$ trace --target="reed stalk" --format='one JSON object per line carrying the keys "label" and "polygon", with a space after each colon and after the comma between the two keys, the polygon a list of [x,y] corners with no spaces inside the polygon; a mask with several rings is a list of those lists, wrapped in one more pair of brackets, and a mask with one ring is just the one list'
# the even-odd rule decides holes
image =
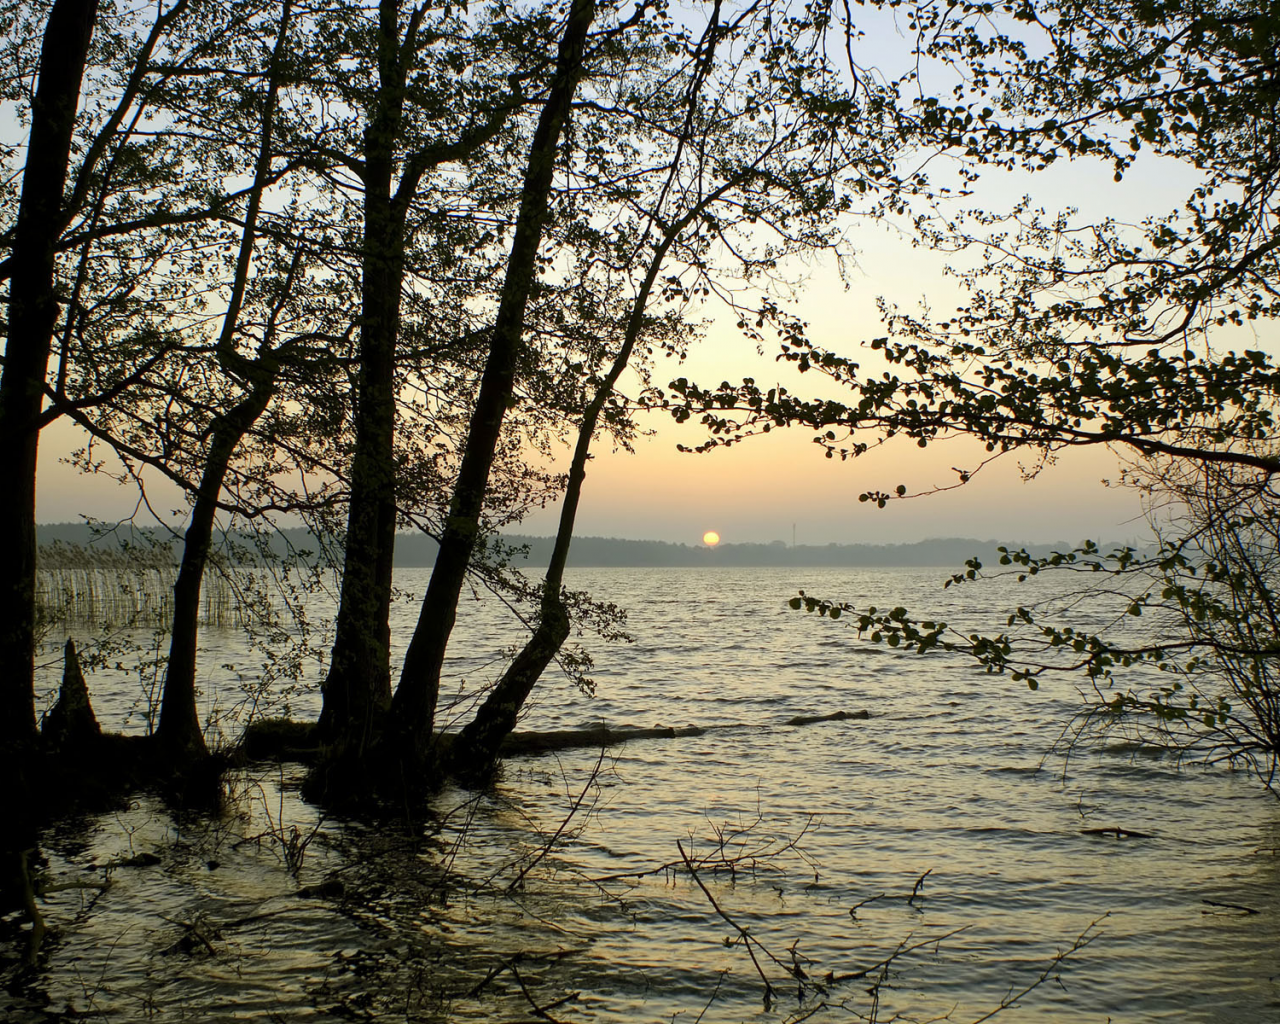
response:
{"label": "reed stalk", "polygon": [[[177,576],[177,565],[172,550],[164,546],[128,548],[87,547],[56,542],[40,546],[37,565],[36,600],[40,620],[44,626],[71,626],[150,627],[167,628],[173,617],[173,586]],[[244,613],[224,572],[212,571],[205,576],[201,598],[201,625],[216,627],[244,625]]]}

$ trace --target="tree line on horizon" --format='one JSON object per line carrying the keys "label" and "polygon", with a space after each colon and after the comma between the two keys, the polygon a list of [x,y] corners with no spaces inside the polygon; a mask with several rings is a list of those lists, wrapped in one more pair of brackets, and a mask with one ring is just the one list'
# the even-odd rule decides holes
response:
{"label": "tree line on horizon", "polygon": [[[1280,618],[1272,615],[1276,364],[1265,351],[1223,349],[1227,331],[1280,316],[1275,219],[1280,18],[1258,0],[1006,0],[1002,2],[715,0],[678,8],[662,0],[571,0],[543,5],[265,0],[169,0],[154,7],[83,0],[4,0],[0,97],[27,135],[4,143],[0,277],[8,291],[0,415],[0,473],[11,492],[0,508],[0,605],[0,745],[15,764],[42,745],[34,702],[37,445],[43,428],[65,419],[87,438],[72,458],[84,472],[116,474],[180,550],[160,712],[149,748],[164,771],[207,759],[195,687],[200,594],[217,535],[272,536],[278,522],[303,517],[317,538],[340,538],[341,589],[317,735],[326,753],[313,792],[325,797],[488,776],[523,704],[574,630],[611,620],[563,579],[593,443],[628,447],[646,411],[704,424],[708,451],[778,428],[809,429],[833,462],[855,458],[889,438],[976,438],[987,454],[936,488],[963,485],[991,459],[1025,454],[1030,475],[1065,448],[1104,445],[1129,453],[1124,482],[1149,496],[1161,538],[1158,551],[998,552],[1013,574],[1082,569],[1133,588],[1132,615],[1159,605],[1182,616],[1180,636],[1135,650],[1019,613],[1037,645],[1078,655],[1061,664],[1020,660],[1014,637],[948,638],[944,625],[860,613],[867,635],[923,650],[950,645],[1030,680],[1048,670],[1083,670],[1104,692],[1116,667],[1146,660],[1177,678],[1157,694],[1107,691],[1106,708],[1203,726],[1228,755],[1275,763],[1278,699],[1270,676]],[[953,254],[967,303],[948,315],[883,307],[886,334],[859,354],[811,335],[799,311],[804,265],[853,259],[858,223],[893,223],[919,244]],[[1183,205],[1141,223],[1091,222],[1023,200],[1006,209],[975,209],[972,189],[986,175],[1100,160],[1118,180],[1146,169],[1139,159],[1172,162],[1197,178]],[[444,657],[468,578],[507,588],[527,608],[528,638],[444,756],[434,737]],[[665,356],[683,356],[713,308],[736,324],[746,343],[823,382],[813,396],[750,379],[713,385],[658,378]],[[429,535],[438,549],[407,654],[391,666],[388,621],[399,530]],[[551,499],[560,501],[560,523],[541,581],[512,581],[498,537]],[[188,504],[177,518],[151,506],[147,484],[158,477],[180,488]],[[891,482],[860,497],[882,508],[915,496]],[[847,605],[814,599],[806,607],[837,614]],[[573,453],[564,468],[546,469],[563,445]]]}
{"label": "tree line on horizon", "polygon": [[[696,544],[646,539],[574,535],[566,567],[790,566],[825,567],[952,567],[973,556],[996,560],[1001,549],[1025,550],[1042,556],[1073,547],[1065,540],[1035,544],[963,537],[934,537],[910,542],[793,544],[778,539],[770,542],[724,542],[714,548]],[[176,566],[181,552],[160,530],[132,528],[123,539],[109,535],[104,541],[96,528],[84,523],[38,524],[37,537],[42,553],[52,545],[91,551],[100,547],[113,551],[161,547]],[[305,527],[284,527],[269,540],[277,558],[298,558],[308,563],[324,561],[326,552],[342,549],[337,537],[318,541]],[[554,554],[555,536],[502,533],[497,538],[514,568],[547,566]],[[439,549],[435,539],[421,533],[398,533],[393,565],[405,568],[432,568]],[[248,559],[253,557],[252,534],[239,538]]]}

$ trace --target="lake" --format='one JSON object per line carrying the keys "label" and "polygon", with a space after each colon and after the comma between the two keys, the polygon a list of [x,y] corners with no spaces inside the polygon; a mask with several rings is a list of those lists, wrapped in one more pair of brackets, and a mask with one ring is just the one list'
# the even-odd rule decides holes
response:
{"label": "lake", "polygon": [[[559,676],[547,676],[524,727],[723,725],[704,734],[512,760],[490,793],[442,792],[429,819],[372,825],[325,818],[298,798],[299,769],[270,767],[233,776],[225,816],[174,815],[146,796],[120,812],[58,825],[43,840],[53,880],[110,887],[65,888],[45,898],[52,937],[43,969],[22,977],[7,951],[5,1020],[153,1020],[692,1021],[977,1020],[1045,976],[999,1020],[1271,1022],[1280,1016],[1280,803],[1243,772],[1178,766],[1176,758],[1118,733],[1096,737],[1062,756],[1060,739],[1081,704],[1073,680],[1047,681],[1037,693],[949,654],[914,655],[857,642],[850,625],[787,610],[795,590],[998,628],[1016,605],[1051,594],[1052,580],[941,589],[946,570],[604,569],[571,571],[569,585],[628,608],[631,645],[582,640],[595,659],[596,694],[588,698]],[[495,676],[520,634],[497,599],[463,599],[444,686],[463,717],[469,694]],[[205,701],[230,707],[257,661],[239,629],[205,630]],[[103,726],[141,728],[139,678],[103,669],[89,680]],[[789,717],[866,709],[871,719],[786,727]],[[1099,624],[1115,610],[1100,598],[1069,611],[1080,627]],[[393,623],[397,653],[407,641],[417,610],[405,599]],[[425,570],[401,570],[396,584],[421,595]],[[295,714],[315,714],[314,692],[295,698]],[[1090,831],[1109,828],[1149,834],[1125,839]],[[317,598],[308,612],[321,622],[332,608]],[[1056,965],[1053,958],[1082,938],[1092,940]],[[774,987],[769,1006],[752,954]]]}

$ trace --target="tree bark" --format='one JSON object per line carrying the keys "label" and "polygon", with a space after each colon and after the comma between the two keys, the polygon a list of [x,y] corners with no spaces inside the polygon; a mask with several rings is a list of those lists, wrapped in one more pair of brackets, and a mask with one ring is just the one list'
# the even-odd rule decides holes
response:
{"label": "tree bark", "polygon": [[56,751],[81,752],[101,736],[101,730],[93,711],[86,683],[79,662],[74,642],[68,638],[64,650],[64,671],[57,701],[42,723],[41,734],[46,747]]}
{"label": "tree bark", "polygon": [[[380,81],[376,105],[364,135],[364,236],[362,266],[362,302],[351,488],[342,582],[329,672],[323,688],[322,734],[331,741],[361,752],[378,737],[382,717],[391,701],[389,646],[389,616],[396,517],[394,435],[395,403],[395,360],[403,270],[406,204],[393,201],[392,180],[396,142],[401,132],[409,46],[400,47],[397,0],[380,0],[378,54]],[[407,34],[416,32],[417,17],[412,19]]]}
{"label": "tree bark", "polygon": [[501,744],[513,732],[523,705],[550,662],[557,654],[570,632],[570,621],[557,584],[554,589],[548,580],[544,585],[544,593],[537,626],[530,638],[505,671],[475,715],[450,746],[446,765],[448,773],[465,782],[485,782],[495,769]]}
{"label": "tree bark", "polygon": [[442,666],[465,574],[477,540],[481,512],[504,416],[512,397],[528,299],[537,276],[537,262],[562,133],[570,117],[573,97],[582,75],[586,39],[595,15],[595,0],[574,0],[559,48],[554,78],[535,131],[526,168],[514,237],[478,398],[470,421],[466,445],[435,564],[392,705],[393,715],[414,758],[424,757],[431,741]]}
{"label": "tree bark", "polygon": [[97,0],[55,0],[44,33],[12,258],[5,363],[0,385],[0,474],[7,491],[0,509],[0,653],[4,670],[0,685],[0,745],[28,744],[37,738],[33,697],[36,545],[35,506],[39,416],[58,305],[55,289],[54,259],[80,89],[97,12]]}
{"label": "tree bark", "polygon": [[265,410],[274,392],[274,374],[264,372],[247,397],[217,422],[188,524],[184,534],[183,555],[175,585],[171,640],[156,737],[158,742],[178,760],[191,760],[208,754],[196,705],[197,646],[201,589],[212,541],[214,523],[223,484],[234,451],[242,437]]}

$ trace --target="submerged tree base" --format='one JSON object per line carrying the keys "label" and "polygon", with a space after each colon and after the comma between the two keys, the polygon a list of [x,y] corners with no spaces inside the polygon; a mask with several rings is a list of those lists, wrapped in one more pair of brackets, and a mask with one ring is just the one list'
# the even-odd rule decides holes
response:
{"label": "submerged tree base", "polygon": [[9,818],[36,826],[73,812],[104,810],[121,804],[137,789],[152,791],[181,806],[215,807],[219,800],[221,775],[233,760],[223,752],[192,759],[163,745],[154,737],[105,733],[57,750],[40,744],[25,750],[6,750],[0,757],[0,771],[4,772]]}
{"label": "submerged tree base", "polygon": [[6,780],[3,811],[6,826],[0,839],[0,915],[29,907],[30,884],[25,873],[27,851],[37,848],[39,829],[56,820],[124,807],[136,791],[155,792],[173,807],[217,810],[223,798],[222,777],[232,761],[223,753],[192,759],[161,744],[155,737],[106,734],[82,735],[75,744],[58,746],[39,741],[26,748],[0,750],[0,776]]}

